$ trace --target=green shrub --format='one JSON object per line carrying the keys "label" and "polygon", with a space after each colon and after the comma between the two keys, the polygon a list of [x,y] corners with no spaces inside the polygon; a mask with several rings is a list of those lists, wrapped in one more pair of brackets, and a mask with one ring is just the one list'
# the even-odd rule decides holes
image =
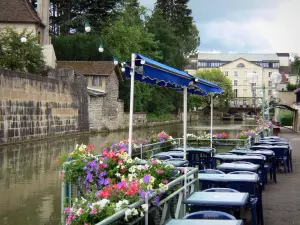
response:
{"label": "green shrub", "polygon": [[285,110],[281,110],[283,111],[280,111],[278,119],[281,125],[284,126],[292,126],[293,124],[293,113],[291,111]]}

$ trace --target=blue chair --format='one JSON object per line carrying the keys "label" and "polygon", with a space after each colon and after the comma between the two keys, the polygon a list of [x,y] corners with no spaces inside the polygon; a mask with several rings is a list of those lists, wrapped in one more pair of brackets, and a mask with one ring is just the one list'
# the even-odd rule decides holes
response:
{"label": "blue chair", "polygon": [[151,159],[155,158],[161,160],[166,160],[173,159],[173,157],[169,155],[165,154],[158,154],[151,156]]}
{"label": "blue chair", "polygon": [[173,161],[177,161],[175,162],[181,161],[179,162],[184,162],[184,165],[181,166],[184,167],[188,166],[188,161],[183,159],[177,158],[170,158],[172,159],[167,159],[166,161],[170,162]]}
{"label": "blue chair", "polygon": [[[235,220],[237,219],[233,216],[227,213],[216,211],[198,211],[200,212],[195,212],[188,215],[183,218],[184,219],[198,219],[215,220]],[[200,221],[199,223],[201,223]]]}
{"label": "blue chair", "polygon": [[189,150],[187,153],[187,159],[189,162],[189,167],[197,167],[199,170],[204,169],[207,161],[208,156],[207,156],[203,153],[199,151],[195,150]]}
{"label": "blue chair", "polygon": [[[244,192],[249,193],[250,197],[249,204],[249,206],[251,209],[252,225],[257,225],[257,219],[260,223],[262,225],[264,224],[263,216],[262,195],[262,189],[261,184],[257,183],[241,182],[238,181],[234,182],[229,182],[226,187],[236,190],[240,192]],[[241,173],[246,174],[251,174],[254,172],[246,171],[234,171],[236,172],[231,172],[231,174],[237,174]],[[258,211],[258,216],[257,214]]]}
{"label": "blue chair", "polygon": [[[202,181],[201,183],[199,180],[199,185],[201,186],[201,190],[209,189],[210,188],[214,188],[215,186],[219,187],[220,185],[217,183],[212,184],[212,183]],[[199,173],[215,174],[226,174],[223,171],[211,169],[206,169],[204,170],[200,170]]]}
{"label": "blue chair", "polygon": [[204,190],[201,192],[239,192],[239,191],[229,188],[212,188]]}

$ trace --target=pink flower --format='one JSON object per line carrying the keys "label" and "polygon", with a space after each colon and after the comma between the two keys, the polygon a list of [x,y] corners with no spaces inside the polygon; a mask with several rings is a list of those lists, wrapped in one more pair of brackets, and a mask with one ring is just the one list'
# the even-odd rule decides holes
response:
{"label": "pink flower", "polygon": [[60,177],[62,180],[64,177],[64,172],[61,172]]}
{"label": "pink flower", "polygon": [[168,184],[169,183],[168,180],[163,180],[162,183],[164,184]]}
{"label": "pink flower", "polygon": [[98,213],[96,208],[92,207],[92,209],[90,213],[92,215],[94,215]]}
{"label": "pink flower", "polygon": [[155,160],[151,161],[152,166],[153,164],[157,164],[157,162],[158,161]]}
{"label": "pink flower", "polygon": [[159,174],[163,174],[165,172],[163,170],[159,169],[158,169],[155,171]]}

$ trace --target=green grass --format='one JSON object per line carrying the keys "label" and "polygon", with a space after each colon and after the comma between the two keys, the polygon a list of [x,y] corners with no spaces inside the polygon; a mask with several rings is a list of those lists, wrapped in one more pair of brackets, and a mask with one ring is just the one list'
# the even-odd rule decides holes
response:
{"label": "green grass", "polygon": [[155,115],[157,114],[148,113],[147,116],[148,121],[165,121],[174,120],[174,116],[171,114]]}

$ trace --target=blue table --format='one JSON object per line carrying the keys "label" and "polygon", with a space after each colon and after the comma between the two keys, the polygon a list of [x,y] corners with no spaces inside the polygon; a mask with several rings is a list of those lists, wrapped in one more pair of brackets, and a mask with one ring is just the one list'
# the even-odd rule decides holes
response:
{"label": "blue table", "polygon": [[[187,147],[186,150],[189,151],[189,150],[198,151],[206,154],[210,154],[214,152],[214,149],[213,148],[205,147],[196,148],[192,147]],[[183,152],[184,150],[185,149],[180,147],[178,148],[172,148],[171,151],[181,151]]]}
{"label": "blue table", "polygon": [[184,202],[186,204],[191,204],[199,206],[222,206],[239,207],[244,206],[246,205],[249,198],[249,193],[233,192],[195,192],[189,196]]}
{"label": "blue table", "polygon": [[273,156],[276,154],[273,151],[269,150],[259,151],[261,150],[248,150],[250,149],[246,150],[234,149],[230,151],[230,153],[237,154],[242,154],[240,155],[249,154],[255,153],[253,154],[259,154],[263,155],[267,157]]}
{"label": "blue table", "polygon": [[250,182],[257,183],[259,179],[259,178],[258,174],[215,174],[199,173],[198,176],[200,182],[203,181],[208,181],[221,183],[226,182],[231,182],[235,181],[240,182]]}
{"label": "blue table", "polygon": [[260,167],[260,165],[256,164],[246,164],[240,163],[242,164],[228,163],[223,163],[216,168],[222,171],[230,172],[237,171],[249,171],[258,173],[258,171]]}
{"label": "blue table", "polygon": [[231,154],[226,155],[220,154],[218,154],[214,156],[215,159],[223,161],[240,161],[249,159],[253,159],[264,160],[264,157],[260,156],[256,156],[240,155],[229,155]]}
{"label": "blue table", "polygon": [[184,152],[176,151],[169,151],[167,152],[160,152],[154,155],[155,156],[164,155],[168,155],[173,157],[174,158],[184,158]]}
{"label": "blue table", "polygon": [[208,220],[186,219],[172,219],[165,225],[243,225],[243,222],[240,220]]}

